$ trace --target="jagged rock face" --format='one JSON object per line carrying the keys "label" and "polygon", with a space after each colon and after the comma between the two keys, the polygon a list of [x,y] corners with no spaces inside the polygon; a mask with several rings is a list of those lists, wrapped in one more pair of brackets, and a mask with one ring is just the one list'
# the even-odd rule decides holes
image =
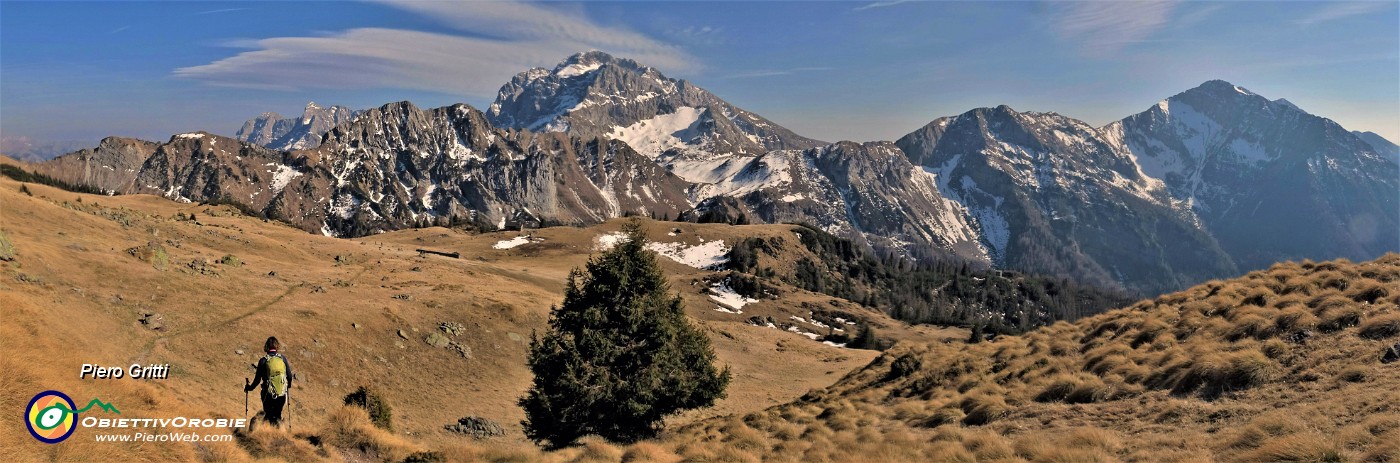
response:
{"label": "jagged rock face", "polygon": [[237,133],[236,139],[278,150],[293,150],[314,148],[320,144],[322,136],[337,125],[351,120],[361,112],[335,105],[325,109],[312,102],[306,106],[302,116],[295,118],[285,118],[274,112],[268,112],[247,121]]}
{"label": "jagged rock face", "polygon": [[174,135],[167,143],[160,145],[150,157],[146,159],[129,193],[154,194],[181,201],[226,201],[242,204],[253,210],[268,210],[281,201],[284,190],[306,171],[304,163],[281,152],[241,142],[235,139],[198,132]]}
{"label": "jagged rock face", "polygon": [[113,193],[123,193],[131,191],[144,162],[156,151],[159,144],[136,139],[116,137],[109,137],[102,140],[96,148],[85,149],[34,165],[37,172],[71,184],[89,186]]}
{"label": "jagged rock face", "polygon": [[1120,141],[1148,175],[1164,180],[1172,197],[1190,205],[1206,227],[1243,268],[1261,268],[1281,260],[1335,258],[1370,259],[1400,247],[1400,169],[1395,158],[1378,153],[1372,145],[1328,119],[1311,115],[1284,101],[1272,101],[1224,81],[1212,81],[1161,102],[1146,111],[1105,127],[1110,140]]}
{"label": "jagged rock face", "polygon": [[804,223],[881,248],[924,256],[947,256],[952,254],[987,263],[987,256],[976,244],[977,236],[956,207],[939,196],[931,178],[906,160],[896,146],[888,142],[863,143],[841,142],[807,150],[778,150],[755,156],[734,156],[693,164],[688,176],[705,180],[691,189],[691,197],[702,209],[718,198],[737,198],[753,222],[784,223]]}
{"label": "jagged rock face", "polygon": [[316,196],[318,205],[302,207],[301,213],[323,220],[322,233],[354,236],[414,226],[470,221],[489,229],[553,223],[592,223],[629,213],[676,215],[689,206],[683,193],[689,185],[619,142],[603,139],[580,139],[557,133],[537,133],[495,130],[481,112],[464,104],[423,111],[406,102],[376,108],[329,132],[319,148],[305,152],[314,168],[311,177],[326,180],[328,191]]}
{"label": "jagged rock face", "polygon": [[[594,223],[629,213],[677,216],[690,205],[685,194],[690,185],[618,140],[580,139],[561,134],[494,130],[481,112],[464,104],[422,111],[405,101],[370,110],[352,122],[334,128],[317,149],[283,152],[204,133],[179,134],[162,144],[143,142],[149,151],[134,174],[117,192],[155,194],[182,201],[232,201],[310,231],[337,236],[357,236],[417,226],[473,222],[486,229],[555,223]],[[86,163],[92,154],[86,150],[46,163],[45,171]],[[115,143],[94,151],[112,156],[119,152]]]}
{"label": "jagged rock face", "polygon": [[518,74],[498,92],[498,96],[486,114],[497,127],[568,133],[582,138],[607,137],[625,141],[640,153],[654,157],[670,151],[712,154],[761,154],[771,150],[812,148],[822,143],[798,135],[759,116],[727,103],[709,92],[685,81],[668,78],[656,70],[628,59],[619,59],[595,50],[571,56],[552,70],[536,68]]}
{"label": "jagged rock face", "polygon": [[896,145],[889,142],[854,143],[841,142],[805,152],[812,166],[830,181],[831,188],[836,194],[836,201],[827,204],[841,204],[851,230],[878,248],[908,250],[912,247],[922,247],[957,255],[973,261],[988,262],[990,257],[978,243],[977,231],[957,204],[949,201],[938,192],[935,179],[908,161]]}
{"label": "jagged rock face", "polygon": [[1143,174],[1127,154],[1106,140],[1100,131],[1080,121],[1051,113],[1020,113],[1002,106],[972,110],[957,117],[940,119],[900,139],[896,144],[932,176],[942,197],[960,206],[961,211],[975,229],[980,243],[996,265],[1047,274],[1064,275],[1105,286],[1152,292],[1178,287],[1234,272],[1231,261],[1207,233],[1198,227],[1188,207],[1173,202],[1162,183]]}

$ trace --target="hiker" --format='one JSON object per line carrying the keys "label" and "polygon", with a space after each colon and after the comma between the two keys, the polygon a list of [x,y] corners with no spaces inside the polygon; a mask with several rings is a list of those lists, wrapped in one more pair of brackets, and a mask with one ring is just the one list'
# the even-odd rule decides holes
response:
{"label": "hiker", "polygon": [[262,385],[260,396],[263,405],[264,419],[273,426],[280,426],[282,419],[282,412],[287,400],[287,394],[291,387],[292,372],[289,364],[284,356],[279,353],[280,343],[276,337],[268,337],[264,347],[266,354],[258,363],[256,369],[256,376],[250,383],[245,379],[245,392],[250,392]]}

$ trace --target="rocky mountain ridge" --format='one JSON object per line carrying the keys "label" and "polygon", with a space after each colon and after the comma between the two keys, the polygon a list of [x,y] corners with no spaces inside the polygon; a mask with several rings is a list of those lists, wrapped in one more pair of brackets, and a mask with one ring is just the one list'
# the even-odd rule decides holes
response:
{"label": "rocky mountain ridge", "polygon": [[[573,55],[552,69],[536,68],[515,76],[485,113],[463,104],[423,111],[404,101],[361,112],[316,135],[316,147],[284,152],[207,134],[181,134],[162,144],[116,139],[36,167],[57,178],[114,192],[150,192],[181,200],[229,200],[311,231],[337,236],[357,236],[406,227],[471,223],[481,230],[597,221],[632,214],[701,217],[708,207],[719,207],[755,222],[802,222],[886,251],[922,258],[956,258],[982,265],[1063,276],[1108,287],[1155,293],[1287,259],[1349,257],[1360,261],[1400,247],[1397,220],[1400,167],[1359,137],[1282,99],[1272,101],[1222,81],[1212,81],[1163,101],[1144,112],[1100,128],[1056,113],[1018,112],[1003,105],[938,119],[894,142],[824,143],[797,135],[693,85],[630,60],[590,52]],[[333,118],[307,109],[302,141]],[[240,133],[264,138],[267,124]]]}

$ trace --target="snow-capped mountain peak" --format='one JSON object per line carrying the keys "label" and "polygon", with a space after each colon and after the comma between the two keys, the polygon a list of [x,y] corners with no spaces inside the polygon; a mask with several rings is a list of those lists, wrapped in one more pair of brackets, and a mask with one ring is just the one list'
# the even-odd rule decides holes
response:
{"label": "snow-capped mountain peak", "polygon": [[[520,73],[502,87],[486,114],[495,126],[550,132],[563,132],[582,137],[630,138],[643,144],[634,147],[644,154],[658,158],[669,151],[756,155],[773,149],[799,149],[817,146],[820,142],[799,136],[761,117],[737,107],[686,81],[667,77],[655,69],[630,59],[614,57],[600,50],[571,55],[551,70],[537,68]],[[673,126],[684,119],[685,125],[665,133],[655,132]]]}

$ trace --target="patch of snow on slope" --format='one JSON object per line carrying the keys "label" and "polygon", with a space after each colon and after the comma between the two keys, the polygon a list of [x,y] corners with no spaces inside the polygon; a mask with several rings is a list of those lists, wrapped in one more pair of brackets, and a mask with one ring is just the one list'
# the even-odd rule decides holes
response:
{"label": "patch of snow on slope", "polygon": [[730,248],[721,240],[714,240],[695,246],[688,246],[682,243],[648,243],[647,248],[675,261],[697,269],[706,269],[717,268],[727,262],[727,254]]}
{"label": "patch of snow on slope", "polygon": [[273,179],[271,184],[273,191],[280,192],[294,179],[302,175],[302,173],[287,165],[278,165],[277,169],[273,176]]}
{"label": "patch of snow on slope", "polygon": [[[679,263],[698,269],[708,269],[715,268],[727,262],[727,254],[730,249],[722,240],[714,240],[693,246],[689,246],[683,243],[667,243],[651,242],[647,244],[647,249],[657,253]],[[594,250],[599,252],[609,250],[627,238],[626,234],[621,232],[614,232],[598,236],[594,240]]]}
{"label": "patch of snow on slope", "polygon": [[625,142],[639,153],[654,157],[669,149],[686,146],[685,140],[693,138],[700,133],[694,127],[705,112],[705,108],[680,107],[674,113],[659,115],[651,119],[640,121],[627,127],[616,127],[606,136]]}
{"label": "patch of snow on slope", "polygon": [[666,164],[672,173],[687,181],[695,183],[719,183],[741,171],[755,157],[735,157],[721,157],[702,159],[681,159],[669,160]]}
{"label": "patch of snow on slope", "polygon": [[607,251],[626,238],[626,234],[621,232],[614,232],[598,236],[594,240],[594,251]]}
{"label": "patch of snow on slope", "polygon": [[981,235],[989,247],[988,252],[996,261],[1000,262],[1004,259],[1010,236],[1009,223],[998,210],[1004,198],[987,193],[979,188],[974,180],[969,176],[964,175],[961,180],[961,187],[970,200],[981,196],[991,199],[993,204],[968,207],[970,213],[981,231]]}
{"label": "patch of snow on slope", "polygon": [[731,310],[720,310],[729,313],[743,314],[742,307],[748,304],[758,302],[758,300],[742,296],[726,285],[722,283],[716,283],[711,286],[709,290],[711,294],[709,297],[724,307],[726,307]]}
{"label": "patch of snow on slope", "polygon": [[[702,197],[715,196],[723,196],[740,197],[756,191],[789,185],[793,183],[791,163],[787,152],[774,151],[742,163],[738,169],[722,180],[711,185],[704,187]],[[798,197],[793,200],[802,198]]]}
{"label": "patch of snow on slope", "polygon": [[527,235],[522,235],[512,239],[499,241],[491,246],[495,249],[501,250],[514,248],[532,242],[531,237]]}
{"label": "patch of snow on slope", "polygon": [[589,73],[600,68],[602,63],[583,64],[581,63],[575,63],[558,70],[558,71],[554,74],[561,78],[568,78]]}
{"label": "patch of snow on slope", "polygon": [[1242,138],[1234,138],[1230,145],[1230,150],[1242,160],[1255,163],[1267,161],[1272,159],[1258,143],[1248,141]]}

